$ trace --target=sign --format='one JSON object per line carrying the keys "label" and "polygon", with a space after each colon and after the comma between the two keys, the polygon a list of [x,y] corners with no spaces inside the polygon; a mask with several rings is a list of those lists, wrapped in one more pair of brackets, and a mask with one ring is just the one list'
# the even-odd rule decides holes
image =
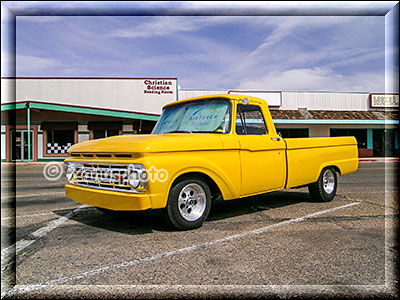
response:
{"label": "sign", "polygon": [[151,80],[147,79],[145,80],[144,81],[145,88],[144,90],[144,94],[159,94],[157,95],[166,94],[171,94],[171,96],[174,92],[173,87],[173,82],[168,80]]}
{"label": "sign", "polygon": [[281,97],[282,96],[281,92],[269,91],[252,91],[240,90],[242,91],[236,90],[232,90],[227,93],[229,94],[236,94],[260,98],[268,102],[268,106],[282,106]]}
{"label": "sign", "polygon": [[[20,101],[26,101],[26,99],[38,99],[46,104],[57,104],[77,107],[76,112],[83,108],[104,109],[109,111],[104,114],[115,116],[127,113],[137,113],[155,115],[148,118],[151,119],[160,115],[162,107],[166,104],[176,100],[177,96],[177,79],[164,77],[154,78],[145,77],[137,78],[98,78],[94,77],[82,78],[78,77],[54,78],[24,78],[16,78],[9,85],[14,84],[15,89],[14,96],[18,106]],[[9,79],[1,79],[2,85],[4,80],[9,81]],[[72,97],[71,91],[75,91]]]}
{"label": "sign", "polygon": [[370,97],[370,107],[373,108],[398,108],[399,106],[399,95],[397,94],[371,94]]}

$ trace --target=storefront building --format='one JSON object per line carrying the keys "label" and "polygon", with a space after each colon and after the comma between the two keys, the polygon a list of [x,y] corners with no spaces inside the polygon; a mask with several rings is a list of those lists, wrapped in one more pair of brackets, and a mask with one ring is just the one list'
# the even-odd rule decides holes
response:
{"label": "storefront building", "polygon": [[143,134],[150,133],[159,117],[162,106],[177,99],[177,78],[16,78],[2,78],[1,133],[2,142],[1,161],[52,161],[63,160],[66,156],[67,149],[73,144],[88,140],[123,134]]}
{"label": "storefront building", "polygon": [[399,94],[388,94],[361,92],[356,93],[352,92],[284,91],[223,90],[179,90],[179,99],[210,94],[232,93],[259,97],[268,101],[270,111],[278,132],[285,138],[314,137],[355,136],[358,142],[359,152],[359,157],[388,157],[399,156],[399,121],[398,116]]}
{"label": "storefront building", "polygon": [[73,144],[87,140],[125,134],[149,134],[159,117],[163,105],[175,100],[205,95],[233,93],[259,97],[268,101],[277,130],[283,137],[318,137],[351,135],[357,138],[360,157],[399,156],[398,112],[399,99],[397,94],[324,92],[265,91],[235,90],[196,90],[178,89],[177,78],[2,78],[1,131],[1,161],[55,161],[64,159],[68,148]]}

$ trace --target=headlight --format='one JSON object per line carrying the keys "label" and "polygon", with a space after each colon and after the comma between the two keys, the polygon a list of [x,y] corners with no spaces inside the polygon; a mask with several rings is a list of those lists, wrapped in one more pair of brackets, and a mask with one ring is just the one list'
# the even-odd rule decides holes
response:
{"label": "headlight", "polygon": [[65,168],[66,178],[70,181],[73,177],[75,170],[75,164],[72,162],[66,162],[64,166]]}
{"label": "headlight", "polygon": [[146,187],[147,175],[144,166],[140,164],[130,164],[128,167],[128,182],[129,184],[133,189],[144,188]]}
{"label": "headlight", "polygon": [[139,174],[136,172],[134,171],[130,173],[128,177],[128,182],[131,187],[135,189],[139,186],[140,182]]}

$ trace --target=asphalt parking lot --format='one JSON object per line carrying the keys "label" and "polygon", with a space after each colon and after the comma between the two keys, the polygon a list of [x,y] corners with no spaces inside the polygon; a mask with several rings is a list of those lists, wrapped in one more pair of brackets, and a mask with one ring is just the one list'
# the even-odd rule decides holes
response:
{"label": "asphalt parking lot", "polygon": [[43,165],[2,165],[1,207],[2,261],[2,298],[211,298],[317,297],[322,296],[363,297],[396,297],[398,293],[397,255],[398,201],[397,163],[363,162],[356,173],[339,178],[337,197],[330,203],[313,203],[306,188],[278,192],[214,204],[208,219],[200,229],[182,232],[172,230],[163,222],[158,211],[107,215],[90,206],[84,206],[67,198],[63,191],[64,178],[50,182],[43,177]]}

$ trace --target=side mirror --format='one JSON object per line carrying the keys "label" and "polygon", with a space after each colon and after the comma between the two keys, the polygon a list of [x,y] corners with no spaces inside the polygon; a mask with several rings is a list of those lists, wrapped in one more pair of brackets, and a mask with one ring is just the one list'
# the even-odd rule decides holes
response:
{"label": "side mirror", "polygon": [[244,105],[248,105],[249,103],[249,99],[247,98],[246,98],[242,99],[243,106]]}

